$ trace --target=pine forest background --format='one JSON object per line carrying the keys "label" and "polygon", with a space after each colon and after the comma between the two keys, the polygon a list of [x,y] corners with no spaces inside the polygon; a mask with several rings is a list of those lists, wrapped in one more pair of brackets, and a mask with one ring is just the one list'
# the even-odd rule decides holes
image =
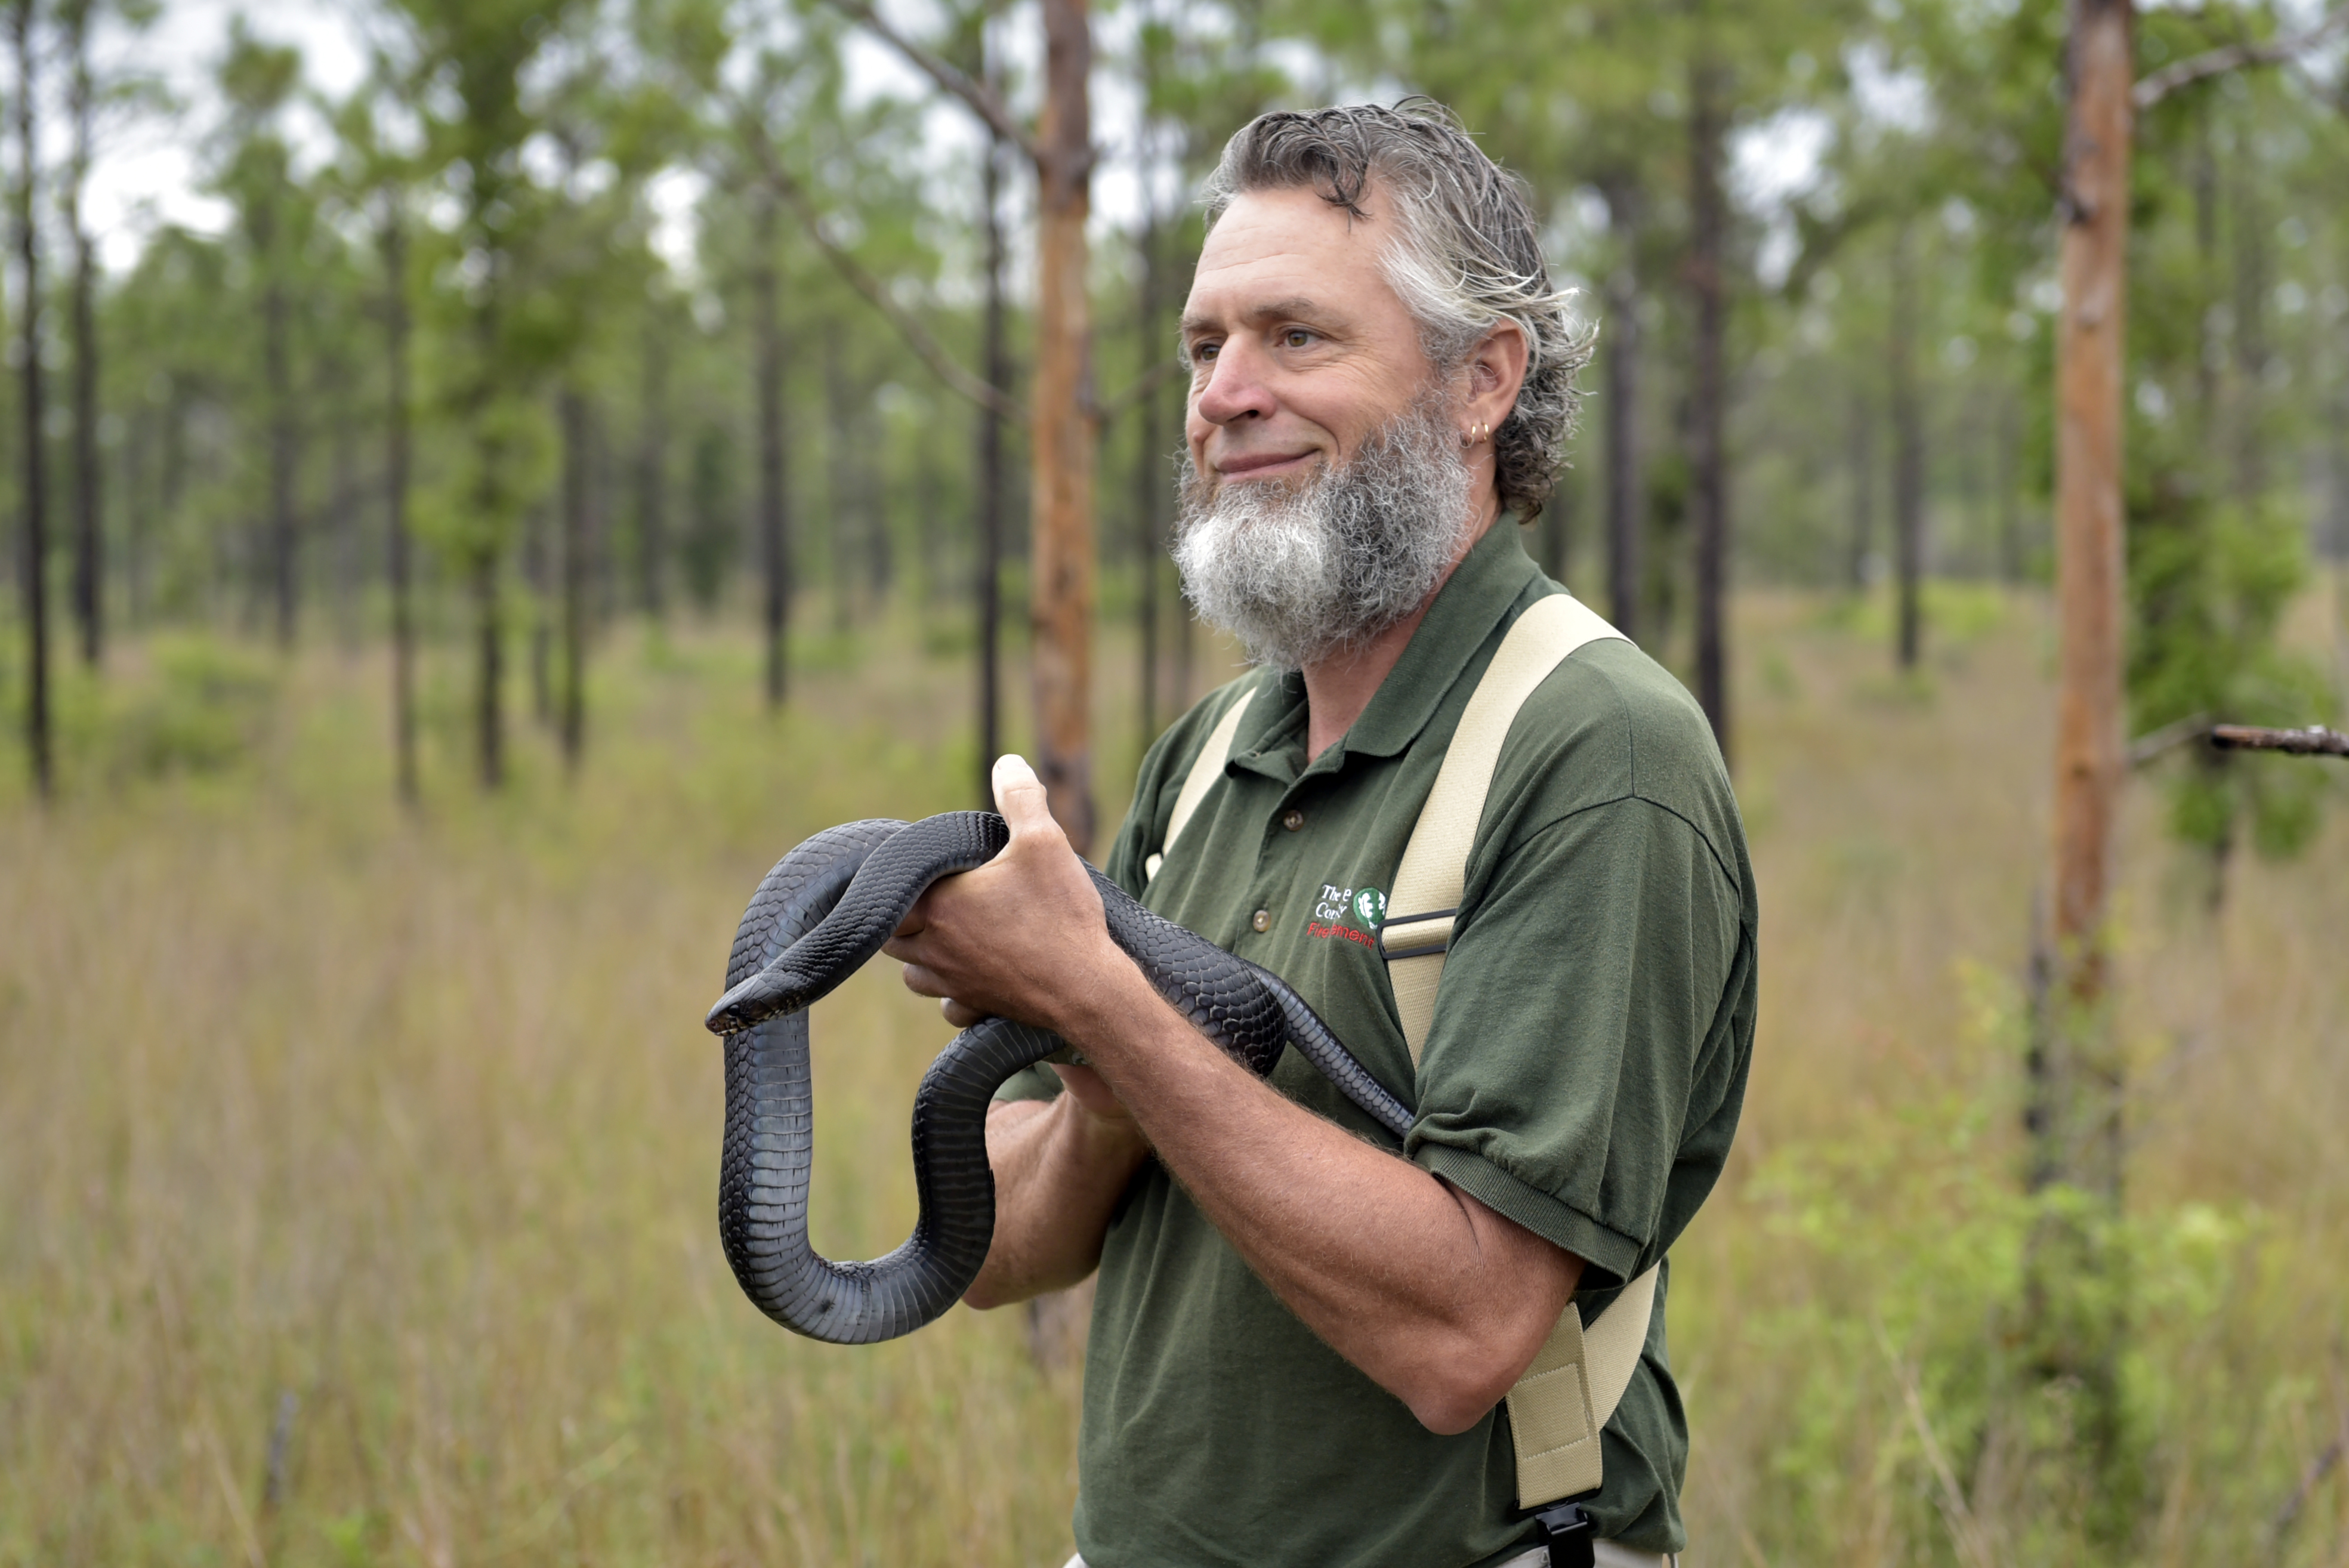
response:
{"label": "pine forest background", "polygon": [[[351,0],[330,88],[285,16],[185,0],[6,0],[0,47],[7,365],[0,382],[0,1563],[1061,1562],[1072,1480],[1078,1310],[954,1315],[899,1346],[841,1353],[787,1340],[732,1292],[706,1214],[719,1099],[699,1018],[742,898],[776,854],[833,820],[974,805],[987,757],[1033,741],[1029,413],[1050,396],[1038,321],[1046,20],[1037,5],[790,0]],[[2165,745],[2199,722],[2330,723],[2349,698],[2349,23],[2312,5],[2163,5],[2136,19],[2139,79],[2232,52],[2144,96],[2132,175],[2127,378],[2129,797],[2116,965],[2130,1127],[2110,1367],[2088,1377],[2038,1357],[2023,1115],[2051,730],[2054,338],[2067,11],[2048,1],[1102,0],[1091,13],[1090,361],[1074,405],[1094,456],[1085,778],[1107,840],[1148,739],[1236,663],[1185,612],[1165,555],[1184,398],[1172,328],[1202,236],[1194,191],[1227,133],[1260,108],[1432,94],[1528,183],[1554,264],[1601,329],[1571,465],[1528,547],[1701,693],[1732,756],[1764,883],[1765,1013],[1748,1126],[1723,1188],[1675,1260],[1672,1332],[1692,1408],[1691,1563],[2349,1562],[2349,978],[2341,767]],[[871,1256],[911,1219],[900,1128],[938,1026],[869,975],[819,1019],[819,1244]],[[162,157],[171,188],[124,195]]]}

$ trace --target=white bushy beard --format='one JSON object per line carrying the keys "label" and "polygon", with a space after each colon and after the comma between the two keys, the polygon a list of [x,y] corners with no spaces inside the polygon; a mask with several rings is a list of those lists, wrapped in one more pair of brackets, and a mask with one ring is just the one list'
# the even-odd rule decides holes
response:
{"label": "white bushy beard", "polygon": [[1431,399],[1399,415],[1340,466],[1324,466],[1304,480],[1216,483],[1186,457],[1174,556],[1186,594],[1205,620],[1238,636],[1251,662],[1298,670],[1371,639],[1418,607],[1453,560],[1468,529],[1469,475],[1446,410]]}

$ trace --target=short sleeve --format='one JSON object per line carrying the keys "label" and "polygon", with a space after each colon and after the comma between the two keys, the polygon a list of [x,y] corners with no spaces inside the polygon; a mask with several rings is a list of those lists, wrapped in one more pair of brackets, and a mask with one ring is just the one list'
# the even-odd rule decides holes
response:
{"label": "short sleeve", "polygon": [[1408,1157],[1613,1278],[1587,1280],[1586,1289],[1625,1281],[1660,1257],[1718,1174],[1726,1141],[1690,1136],[1724,1112],[1733,1119],[1744,1074],[1733,1011],[1752,961],[1739,885],[1700,832],[1672,810],[1635,795],[1588,807],[1526,834],[1500,861],[1484,890],[1473,889],[1442,977],[1437,1007],[1418,1074],[1418,1119],[1405,1146]]}

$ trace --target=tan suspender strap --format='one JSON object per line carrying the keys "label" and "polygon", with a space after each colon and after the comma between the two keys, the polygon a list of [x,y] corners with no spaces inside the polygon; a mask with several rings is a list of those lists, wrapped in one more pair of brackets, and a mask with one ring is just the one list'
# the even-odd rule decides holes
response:
{"label": "tan suspender strap", "polygon": [[1600,1435],[1625,1392],[1643,1350],[1652,1310],[1657,1267],[1653,1266],[1627,1284],[1615,1302],[1586,1329],[1576,1307],[1569,1304],[1528,1369],[1506,1395],[1516,1460],[1519,1506],[1526,1509],[1599,1490],[1603,1479]]}
{"label": "tan suspender strap", "polygon": [[[1464,890],[1466,867],[1503,745],[1525,700],[1565,659],[1587,643],[1622,635],[1570,594],[1537,600],[1513,624],[1468,702],[1401,861],[1380,938],[1413,1064],[1417,1066],[1432,1026],[1440,979]],[[1520,1507],[1528,1508],[1599,1490],[1603,1478],[1600,1434],[1627,1387],[1646,1340],[1657,1271],[1653,1267],[1634,1280],[1587,1330],[1570,1303],[1527,1370],[1507,1394]]]}
{"label": "tan suspender strap", "polygon": [[1432,1025],[1438,985],[1464,890],[1466,864],[1503,744],[1523,702],[1560,663],[1588,642],[1622,636],[1596,613],[1570,595],[1557,594],[1537,601],[1513,624],[1470,698],[1403,853],[1380,938],[1411,1058],[1416,1068]]}
{"label": "tan suspender strap", "polygon": [[1257,688],[1252,686],[1232,702],[1210,733],[1177,795],[1161,851],[1147,857],[1144,866],[1145,881],[1154,879],[1165,854],[1198,809],[1214,782],[1222,776],[1235,742],[1238,727]]}

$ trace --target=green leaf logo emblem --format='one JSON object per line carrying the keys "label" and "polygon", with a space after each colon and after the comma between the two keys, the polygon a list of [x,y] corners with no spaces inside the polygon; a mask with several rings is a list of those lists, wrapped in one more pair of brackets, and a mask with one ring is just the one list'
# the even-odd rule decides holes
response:
{"label": "green leaf logo emblem", "polygon": [[1375,930],[1382,921],[1387,905],[1387,896],[1377,888],[1366,886],[1358,892],[1353,902],[1354,913],[1363,925]]}

